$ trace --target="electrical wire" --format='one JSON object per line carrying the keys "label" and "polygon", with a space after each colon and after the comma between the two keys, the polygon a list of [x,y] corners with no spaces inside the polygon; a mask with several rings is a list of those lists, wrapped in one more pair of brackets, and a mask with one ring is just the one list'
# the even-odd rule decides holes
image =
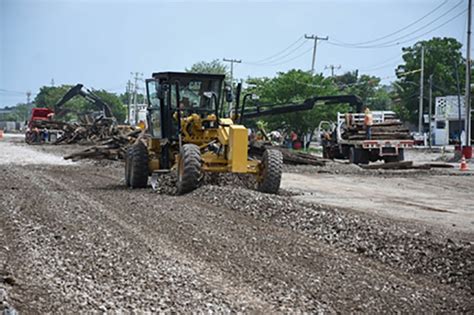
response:
{"label": "electrical wire", "polygon": [[243,62],[241,63],[245,63],[251,65],[263,65],[272,64],[279,61],[285,59],[283,58],[287,57],[297,51],[302,47],[305,45],[309,44],[307,43],[309,42],[305,41],[301,43],[296,47],[284,55],[277,58],[273,60],[266,62],[261,63]]}
{"label": "electrical wire", "polygon": [[305,38],[302,36],[300,36],[297,40],[282,50],[275,54],[270,56],[256,61],[251,61],[247,63],[264,63],[269,60],[273,59],[278,56],[285,52],[289,49],[294,46],[302,40]]}
{"label": "electrical wire", "polygon": [[378,38],[371,40],[363,42],[355,43],[347,43],[340,41],[336,41],[342,44],[354,46],[356,46],[368,44],[376,42],[392,36],[405,30],[416,24],[432,14],[438,10],[448,2],[448,0],[446,0],[432,10],[420,18],[404,27],[393,32]]}
{"label": "electrical wire", "polygon": [[[288,63],[297,59],[305,55],[313,49],[311,46],[309,49],[302,52],[302,53],[284,61],[276,63],[270,64],[252,64],[255,66],[276,66]],[[243,61],[242,63],[244,63]]]}
{"label": "electrical wire", "polygon": [[25,95],[26,92],[17,91],[4,89],[0,88],[0,93],[4,93],[17,94]]}
{"label": "electrical wire", "polygon": [[[384,43],[382,44],[370,46],[348,46],[342,45],[329,41],[328,40],[328,44],[341,47],[348,48],[360,48],[364,49],[369,48],[384,48],[398,46],[398,45],[412,41],[424,36],[442,27],[451,22],[463,14],[468,10],[466,9],[463,10],[448,20],[441,24],[431,29],[424,33],[417,35],[416,36],[409,39],[403,41],[393,42],[394,41]],[[417,32],[422,29],[421,28],[415,32],[409,33],[412,34]],[[404,37],[399,38],[400,39]]]}

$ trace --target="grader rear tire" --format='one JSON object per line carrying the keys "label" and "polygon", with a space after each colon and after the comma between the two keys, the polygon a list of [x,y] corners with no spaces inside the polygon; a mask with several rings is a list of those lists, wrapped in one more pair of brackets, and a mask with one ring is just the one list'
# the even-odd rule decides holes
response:
{"label": "grader rear tire", "polygon": [[[146,188],[147,186],[149,172],[148,165],[148,152],[146,147],[143,143],[139,142],[131,147],[127,153],[128,161],[129,187],[134,188]],[[127,164],[126,166],[126,173],[127,171]]]}
{"label": "grader rear tire", "polygon": [[262,168],[262,172],[260,180],[258,183],[258,190],[265,193],[276,194],[280,187],[282,172],[283,156],[281,152],[277,150],[268,149],[263,153],[261,164]]}
{"label": "grader rear tire", "polygon": [[131,174],[131,153],[132,149],[131,147],[127,149],[125,156],[125,182],[127,187],[129,187],[131,186],[130,182]]}
{"label": "grader rear tire", "polygon": [[178,165],[178,179],[177,184],[178,194],[184,194],[196,189],[198,185],[201,178],[201,173],[202,163],[201,154],[200,150],[198,146],[193,144],[185,144],[182,148],[180,154],[180,159]]}

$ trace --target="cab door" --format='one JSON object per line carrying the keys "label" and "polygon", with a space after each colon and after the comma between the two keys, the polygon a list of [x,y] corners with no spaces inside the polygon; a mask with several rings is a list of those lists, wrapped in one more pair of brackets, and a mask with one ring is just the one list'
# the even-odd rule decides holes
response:
{"label": "cab door", "polygon": [[153,138],[163,139],[163,123],[162,119],[163,115],[163,97],[159,94],[161,93],[161,89],[158,81],[153,79],[146,79],[146,89],[148,104],[147,122],[148,128]]}

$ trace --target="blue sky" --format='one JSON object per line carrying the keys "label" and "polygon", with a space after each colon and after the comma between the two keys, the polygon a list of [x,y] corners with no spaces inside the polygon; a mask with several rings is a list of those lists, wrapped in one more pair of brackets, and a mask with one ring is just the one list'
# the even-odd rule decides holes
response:
{"label": "blue sky", "polygon": [[[225,57],[241,59],[243,63],[235,66],[234,77],[269,76],[294,68],[310,70],[312,41],[300,39],[305,33],[329,37],[330,42],[320,41],[317,51],[316,71],[329,75],[330,71],[324,68],[328,65],[341,65],[335,74],[359,68],[364,73],[382,77],[386,83],[393,80],[394,69],[401,60],[401,48],[434,36],[451,36],[465,43],[466,16],[467,0],[379,0],[273,1],[223,1],[79,0],[0,0],[0,108],[26,101],[26,90],[36,94],[41,86],[50,85],[53,78],[56,85],[82,83],[89,87],[117,92],[123,92],[131,72],[141,72],[148,78],[152,72],[170,70],[179,71],[201,60],[208,61]],[[439,6],[437,10],[419,22],[388,38],[362,45],[377,47],[353,48],[336,46],[335,42],[357,43],[370,41],[404,28]],[[267,59],[295,42],[293,47],[273,59]],[[254,64],[266,58],[266,63]],[[382,45],[393,40],[393,44]]]}

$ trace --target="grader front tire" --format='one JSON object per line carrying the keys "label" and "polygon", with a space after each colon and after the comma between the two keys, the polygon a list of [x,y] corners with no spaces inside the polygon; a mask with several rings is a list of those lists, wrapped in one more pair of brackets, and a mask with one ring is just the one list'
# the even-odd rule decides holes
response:
{"label": "grader front tire", "polygon": [[265,193],[276,194],[280,187],[282,173],[283,157],[281,151],[268,149],[264,152],[261,163],[262,171],[258,185],[258,190]]}
{"label": "grader front tire", "polygon": [[149,172],[148,165],[148,152],[146,147],[143,143],[139,142],[131,147],[127,152],[127,157],[125,171],[126,181],[127,183],[127,175],[128,177],[128,186],[132,188],[146,188],[147,186]]}
{"label": "grader front tire", "polygon": [[200,149],[197,145],[191,144],[185,144],[182,148],[180,154],[180,158],[178,166],[178,183],[177,181],[178,194],[184,194],[189,192],[197,188],[201,175],[202,162]]}

